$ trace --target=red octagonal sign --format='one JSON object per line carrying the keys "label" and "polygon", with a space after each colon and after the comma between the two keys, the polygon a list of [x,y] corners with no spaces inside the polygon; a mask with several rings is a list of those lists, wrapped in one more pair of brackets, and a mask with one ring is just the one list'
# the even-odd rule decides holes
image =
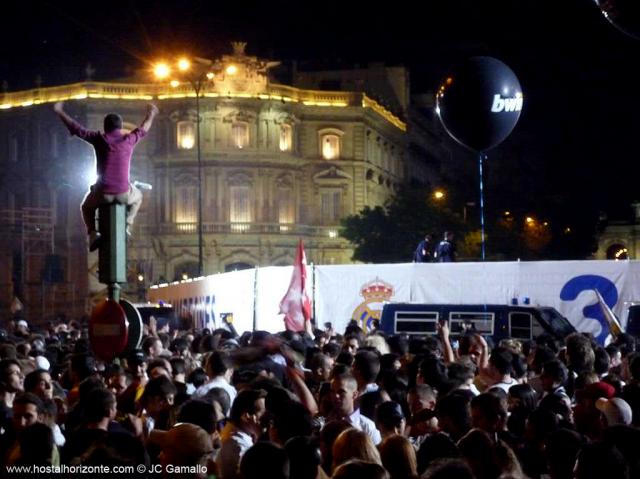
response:
{"label": "red octagonal sign", "polygon": [[127,344],[128,332],[128,325],[124,309],[117,302],[107,299],[97,305],[93,311],[89,321],[89,336],[92,349],[97,357],[105,361],[109,361],[116,357],[123,352]]}

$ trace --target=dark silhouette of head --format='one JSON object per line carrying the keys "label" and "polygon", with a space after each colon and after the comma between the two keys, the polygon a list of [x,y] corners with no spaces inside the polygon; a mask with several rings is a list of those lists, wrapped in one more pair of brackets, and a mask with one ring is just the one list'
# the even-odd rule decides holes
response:
{"label": "dark silhouette of head", "polygon": [[113,113],[108,113],[104,118],[104,128],[105,134],[122,128],[123,124],[123,120],[121,116],[117,114]]}

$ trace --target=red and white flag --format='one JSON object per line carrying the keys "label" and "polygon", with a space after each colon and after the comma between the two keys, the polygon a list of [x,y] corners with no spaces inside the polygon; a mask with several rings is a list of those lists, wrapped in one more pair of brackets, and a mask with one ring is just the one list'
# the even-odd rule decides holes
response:
{"label": "red and white flag", "polygon": [[307,289],[307,279],[306,258],[304,250],[303,242],[301,239],[298,244],[291,281],[287,292],[280,303],[280,314],[285,314],[284,320],[286,329],[292,331],[305,331],[310,327],[311,309],[311,301]]}

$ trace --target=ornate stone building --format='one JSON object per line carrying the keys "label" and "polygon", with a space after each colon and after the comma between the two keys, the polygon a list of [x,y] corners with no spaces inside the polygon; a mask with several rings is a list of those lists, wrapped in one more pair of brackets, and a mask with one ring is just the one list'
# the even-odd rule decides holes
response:
{"label": "ornate stone building", "polygon": [[606,225],[600,234],[598,242],[598,249],[595,255],[595,259],[606,259],[619,260],[636,259],[640,258],[640,202],[631,203],[631,208],[633,213],[627,221],[620,220],[616,221],[607,221]]}
{"label": "ornate stone building", "polygon": [[52,102],[66,100],[67,112],[91,129],[101,129],[103,115],[114,110],[122,115],[129,130],[142,121],[147,101],[155,101],[161,112],[148,136],[136,147],[132,164],[132,178],[153,184],[153,190],[144,193],[144,202],[129,242],[129,296],[142,295],[148,284],[195,276],[198,269],[198,162],[197,121],[199,112],[202,186],[204,272],[208,274],[247,267],[292,264],[298,239],[304,238],[308,261],[323,264],[351,262],[352,249],[337,233],[342,217],[383,202],[410,180],[428,184],[429,171],[425,166],[425,135],[420,122],[409,122],[409,81],[405,68],[375,70],[376,85],[388,84],[388,89],[378,88],[377,101],[361,87],[371,72],[363,69],[349,91],[317,90],[320,74],[295,79],[295,84],[308,84],[317,88],[273,84],[267,71],[276,64],[245,55],[244,44],[234,44],[234,52],[210,64],[216,76],[205,84],[196,99],[193,83],[110,83],[88,82],[0,95],[0,185],[1,215],[0,285],[4,306],[11,300],[13,289],[29,303],[32,312],[45,316],[57,310],[87,311],[87,291],[96,289],[86,267],[94,274],[97,258],[87,257],[84,231],[76,211],[92,175],[94,160],[91,146],[69,136],[52,111]]}

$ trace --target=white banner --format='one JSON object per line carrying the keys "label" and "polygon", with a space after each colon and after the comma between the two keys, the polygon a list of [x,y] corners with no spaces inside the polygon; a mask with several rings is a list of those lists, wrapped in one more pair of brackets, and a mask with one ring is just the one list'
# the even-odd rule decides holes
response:
{"label": "white banner", "polygon": [[315,312],[317,319],[316,325],[322,326],[326,322],[331,322],[337,332],[342,332],[351,319],[355,319],[366,329],[373,319],[379,318],[384,302],[411,302],[411,289],[412,279],[414,269],[411,264],[382,264],[380,265],[352,265],[316,266],[315,299]]}
{"label": "white banner", "polygon": [[[258,269],[258,284],[256,302],[256,314],[257,322],[256,329],[277,332],[285,329],[284,322],[284,315],[279,313],[279,304],[288,289],[292,274],[293,266],[287,266],[285,267],[267,267]],[[312,268],[308,265],[307,270],[309,284],[311,284],[311,272]]]}
{"label": "white banner", "polygon": [[[366,329],[373,319],[378,318],[384,302],[470,304],[525,304],[555,307],[579,330],[591,332],[598,336],[605,321],[594,290],[598,290],[604,300],[624,324],[625,303],[640,301],[640,261],[550,261],[546,262],[517,262],[345,265],[308,267],[309,278],[315,272],[312,291],[316,323],[319,327],[330,321],[340,333],[353,318]],[[254,269],[210,276],[198,281],[151,289],[149,296],[152,301],[164,300],[175,305],[207,304],[206,297],[214,297],[216,313],[233,312],[238,332],[252,329],[254,308],[257,328],[273,332],[283,330],[283,323],[278,306],[289,285],[292,267],[270,267],[258,269],[257,278]],[[199,313],[199,324],[206,323],[206,317]]]}
{"label": "white banner", "polygon": [[222,327],[220,314],[233,313],[233,325],[239,333],[253,330],[255,283],[255,270],[250,269],[208,276],[199,280],[182,282],[159,288],[151,288],[148,295],[150,302],[164,301],[173,305],[178,315],[189,313],[193,316],[197,327]]}

